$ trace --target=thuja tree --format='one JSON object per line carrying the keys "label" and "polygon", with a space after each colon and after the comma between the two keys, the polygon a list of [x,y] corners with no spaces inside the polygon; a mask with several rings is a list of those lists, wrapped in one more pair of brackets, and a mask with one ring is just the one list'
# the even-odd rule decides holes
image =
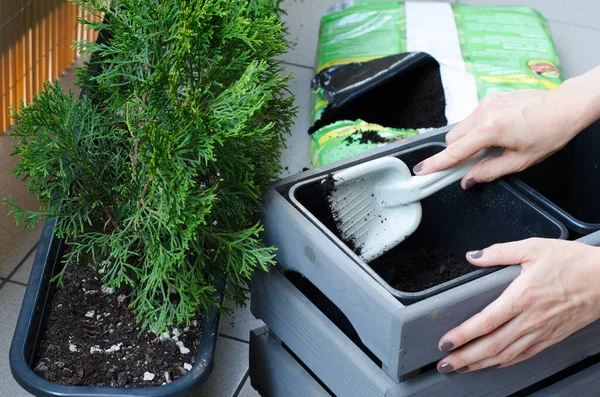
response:
{"label": "thuja tree", "polygon": [[11,197],[6,200],[17,220],[29,227],[44,218],[57,218],[55,233],[69,243],[65,263],[91,264],[102,269],[102,280],[107,287],[132,286],[132,305],[142,326],[158,331],[173,323],[187,322],[200,311],[218,305],[213,293],[223,285],[225,294],[242,304],[253,271],[266,270],[273,264],[274,248],[264,246],[260,239],[261,226],[255,219],[262,191],[278,175],[280,148],[294,112],[280,61],[274,59],[285,51],[284,30],[278,12],[279,0],[79,0],[75,2],[92,14],[104,15],[103,23],[80,21],[100,33],[103,40],[77,43],[79,50],[92,54],[91,62],[78,71],[78,85],[84,89],[81,98],[62,91],[57,84],[47,84],[31,104],[14,112],[16,141],[14,153],[22,157],[12,172],[27,181],[29,192],[40,199],[41,211],[23,210]]}

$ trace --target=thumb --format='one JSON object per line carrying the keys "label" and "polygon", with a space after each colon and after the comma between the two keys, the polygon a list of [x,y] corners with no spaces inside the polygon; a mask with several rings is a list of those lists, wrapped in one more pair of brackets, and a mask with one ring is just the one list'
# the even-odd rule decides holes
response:
{"label": "thumb", "polygon": [[467,260],[472,264],[481,267],[486,267],[508,265],[520,265],[527,261],[532,252],[537,249],[540,239],[530,239],[506,243],[496,244],[482,250],[469,251],[466,255]]}
{"label": "thumb", "polygon": [[516,171],[518,167],[515,166],[515,156],[514,152],[508,152],[506,151],[498,157],[493,158],[480,163],[474,166],[464,177],[461,184],[464,189],[468,189],[477,183],[484,183],[491,182],[501,177],[512,173]]}

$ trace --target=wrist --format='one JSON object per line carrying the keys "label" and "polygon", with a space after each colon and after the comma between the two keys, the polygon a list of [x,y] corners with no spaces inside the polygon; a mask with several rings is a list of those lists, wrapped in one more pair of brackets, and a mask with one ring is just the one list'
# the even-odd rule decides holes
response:
{"label": "wrist", "polygon": [[573,137],[594,122],[600,119],[600,66],[585,74],[566,80],[556,91],[557,96],[561,98],[561,103],[558,105],[565,118],[567,129]]}

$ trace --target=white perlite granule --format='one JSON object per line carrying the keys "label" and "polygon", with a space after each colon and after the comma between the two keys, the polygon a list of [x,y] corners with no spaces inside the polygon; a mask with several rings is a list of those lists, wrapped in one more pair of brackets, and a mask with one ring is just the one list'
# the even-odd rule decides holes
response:
{"label": "white perlite granule", "polygon": [[114,293],[114,291],[111,287],[103,286],[102,285],[101,289],[103,293],[110,295]]}
{"label": "white perlite granule", "polygon": [[112,353],[120,350],[122,343],[118,343],[120,344],[112,345],[109,349],[105,350],[105,353]]}
{"label": "white perlite granule", "polygon": [[181,341],[176,342],[176,344],[179,347],[181,354],[186,354],[190,353],[190,349],[189,349],[183,345],[185,344]]}

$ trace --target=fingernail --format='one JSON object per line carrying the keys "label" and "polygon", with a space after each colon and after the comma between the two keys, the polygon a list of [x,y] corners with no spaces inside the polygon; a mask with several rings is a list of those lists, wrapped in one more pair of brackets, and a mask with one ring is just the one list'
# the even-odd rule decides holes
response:
{"label": "fingernail", "polygon": [[465,184],[465,189],[467,189],[467,190],[471,188],[478,183],[473,179],[469,179]]}
{"label": "fingernail", "polygon": [[418,163],[415,167],[414,165],[413,172],[416,174],[422,171],[424,167],[424,163],[422,162],[420,163]]}
{"label": "fingernail", "polygon": [[447,363],[444,363],[440,365],[438,369],[438,372],[442,374],[446,374],[452,371],[453,370],[453,366],[451,364]]}
{"label": "fingernail", "polygon": [[456,370],[456,372],[461,373],[465,373],[469,371],[468,365],[464,367],[460,368]]}
{"label": "fingernail", "polygon": [[475,251],[471,251],[467,253],[468,256],[473,259],[478,259],[482,257],[483,255],[483,251],[481,250],[477,250]]}
{"label": "fingernail", "polygon": [[454,346],[452,342],[445,342],[440,346],[440,350],[443,352],[447,352],[451,350]]}

